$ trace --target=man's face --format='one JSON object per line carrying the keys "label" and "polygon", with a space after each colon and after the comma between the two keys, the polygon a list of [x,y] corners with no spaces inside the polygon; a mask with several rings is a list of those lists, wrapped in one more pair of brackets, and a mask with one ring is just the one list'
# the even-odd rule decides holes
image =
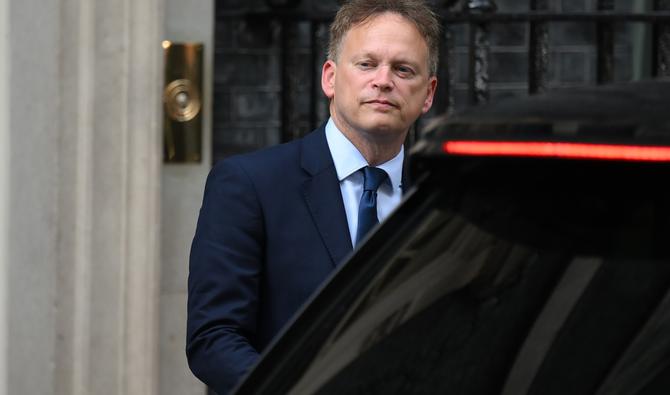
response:
{"label": "man's face", "polygon": [[344,37],[340,46],[337,64],[330,59],[323,65],[322,86],[325,94],[331,101],[330,112],[336,124],[345,135],[376,139],[403,140],[411,124],[422,114],[430,110],[436,85],[436,77],[429,77],[428,62],[428,48],[426,42],[412,23],[397,14],[383,13],[350,29]]}

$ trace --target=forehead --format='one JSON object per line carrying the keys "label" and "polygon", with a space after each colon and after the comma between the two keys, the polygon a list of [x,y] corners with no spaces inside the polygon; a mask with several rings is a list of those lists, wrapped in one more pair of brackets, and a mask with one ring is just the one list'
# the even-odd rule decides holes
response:
{"label": "forehead", "polygon": [[412,21],[398,14],[389,12],[386,12],[374,15],[351,27],[344,36],[341,44],[350,50],[364,50],[377,47],[400,47],[405,46],[409,49],[418,47],[427,51],[427,44],[425,39]]}

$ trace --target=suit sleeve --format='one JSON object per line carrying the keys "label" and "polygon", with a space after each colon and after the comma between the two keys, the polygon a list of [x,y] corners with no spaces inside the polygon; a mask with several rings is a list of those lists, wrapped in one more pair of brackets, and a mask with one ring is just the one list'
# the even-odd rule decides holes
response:
{"label": "suit sleeve", "polygon": [[256,332],[259,297],[259,284],[264,253],[264,235],[261,208],[252,182],[241,166],[228,159],[214,167],[207,179],[202,206],[190,254],[188,289],[187,341],[186,350],[190,368],[197,377],[221,395],[230,391],[258,358],[258,353],[253,345]]}

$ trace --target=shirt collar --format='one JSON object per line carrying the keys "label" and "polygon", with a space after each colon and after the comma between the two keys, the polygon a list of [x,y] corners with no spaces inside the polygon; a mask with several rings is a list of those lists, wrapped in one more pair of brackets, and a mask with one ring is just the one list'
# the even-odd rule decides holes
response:
{"label": "shirt collar", "polygon": [[[339,130],[331,117],[325,127],[326,138],[333,160],[339,181],[342,181],[363,167],[368,166],[367,161],[354,145]],[[394,190],[401,187],[403,160],[404,162],[404,146],[401,146],[399,153],[393,158],[386,162],[376,166],[386,171],[388,175]]]}

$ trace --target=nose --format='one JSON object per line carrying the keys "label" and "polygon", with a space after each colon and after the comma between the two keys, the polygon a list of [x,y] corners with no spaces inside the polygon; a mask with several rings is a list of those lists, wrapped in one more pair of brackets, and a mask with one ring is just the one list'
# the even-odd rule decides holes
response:
{"label": "nose", "polygon": [[373,86],[378,89],[385,91],[392,89],[393,86],[392,71],[390,67],[385,66],[383,67],[379,67],[376,71],[373,81]]}

